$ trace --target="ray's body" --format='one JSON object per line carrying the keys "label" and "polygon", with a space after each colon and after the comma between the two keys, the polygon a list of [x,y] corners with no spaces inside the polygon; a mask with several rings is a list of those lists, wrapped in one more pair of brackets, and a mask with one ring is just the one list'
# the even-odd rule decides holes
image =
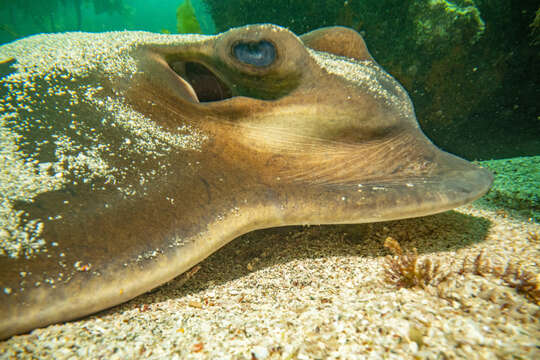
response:
{"label": "ray's body", "polygon": [[128,300],[179,275],[239,235],[260,228],[298,224],[359,223],[407,218],[442,212],[474,200],[486,192],[492,182],[490,173],[436,148],[419,129],[411,102],[403,88],[374,62],[357,32],[343,28],[326,28],[298,37],[285,29],[271,25],[251,25],[214,36],[163,35],[138,33],[40,35],[1,47],[1,130],[4,152],[0,185],[2,191],[0,277],[0,339],[56,322],[78,318]]}

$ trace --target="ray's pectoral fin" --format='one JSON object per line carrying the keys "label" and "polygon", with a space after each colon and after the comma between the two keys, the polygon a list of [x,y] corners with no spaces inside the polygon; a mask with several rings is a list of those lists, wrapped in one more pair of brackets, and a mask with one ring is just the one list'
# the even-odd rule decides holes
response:
{"label": "ray's pectoral fin", "polygon": [[310,48],[315,50],[327,52],[337,55],[352,58],[358,60],[373,60],[361,35],[352,29],[343,27],[336,26],[318,29],[305,34],[300,37],[304,44]]}

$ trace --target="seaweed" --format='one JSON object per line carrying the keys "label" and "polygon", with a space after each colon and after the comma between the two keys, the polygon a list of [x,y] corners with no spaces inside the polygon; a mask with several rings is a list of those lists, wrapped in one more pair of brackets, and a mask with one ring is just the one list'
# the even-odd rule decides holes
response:
{"label": "seaweed", "polygon": [[[484,277],[491,276],[502,280],[505,285],[514,289],[535,304],[540,305],[540,275],[528,270],[521,264],[509,261],[504,264],[499,264],[485,257],[483,250],[473,257],[464,257],[461,266],[458,270],[453,270],[454,259],[447,264],[443,264],[438,260],[431,260],[427,258],[420,259],[415,248],[411,251],[403,251],[398,241],[391,237],[387,237],[383,245],[394,255],[384,258],[384,281],[399,288],[420,288],[426,290],[429,286],[436,287],[452,277],[468,274]],[[439,290],[438,295],[444,298]]]}
{"label": "seaweed", "polygon": [[416,248],[408,252],[403,251],[397,240],[391,237],[387,237],[383,245],[392,252],[393,256],[386,256],[384,266],[384,277],[386,282],[401,287],[409,288],[414,287],[419,287],[423,289],[430,285],[434,286],[442,282],[450,275],[450,271],[444,270],[439,261],[433,261],[428,258],[423,259],[419,259]]}
{"label": "seaweed", "polygon": [[184,34],[189,33],[201,34],[202,32],[200,24],[196,16],[195,11],[192,5],[190,0],[186,0],[178,6],[176,14],[177,22],[177,29],[178,33]]}
{"label": "seaweed", "polygon": [[540,45],[540,9],[539,7],[535,14],[535,18],[529,26],[531,29],[530,35],[532,39],[530,44],[533,46]]}
{"label": "seaweed", "polygon": [[[515,262],[508,262],[504,265],[494,264],[490,259],[485,257],[483,250],[477,254],[472,261],[467,258],[464,259],[461,269],[457,273],[462,275],[468,272],[482,277],[493,276],[502,280],[506,286],[513,288],[519,293],[523,295],[529,300],[540,306],[540,275],[528,270],[524,269],[523,265]],[[471,263],[470,269],[467,269],[467,263]]]}

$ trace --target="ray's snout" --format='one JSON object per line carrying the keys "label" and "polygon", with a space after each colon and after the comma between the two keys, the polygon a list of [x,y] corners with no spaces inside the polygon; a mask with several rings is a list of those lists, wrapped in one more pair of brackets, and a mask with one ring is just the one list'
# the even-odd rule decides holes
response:
{"label": "ray's snout", "polygon": [[[333,178],[321,186],[334,200],[335,205],[328,217],[321,219],[321,223],[353,223],[386,221],[430,215],[450,210],[473,201],[484,195],[492,185],[493,179],[491,172],[467,161],[439,149],[434,145],[417,129],[413,135],[406,132],[398,137],[371,149],[367,152],[359,150],[355,156],[358,160],[346,170],[333,169]],[[325,197],[324,202],[330,202],[329,198]]]}
{"label": "ray's snout", "polygon": [[[437,155],[435,159],[436,165],[433,171],[429,176],[432,179],[440,179],[441,185],[445,190],[448,195],[450,201],[455,201],[455,207],[475,200],[485,194],[491,186],[493,181],[493,176],[489,170],[480,167],[467,161],[438,149],[436,149]],[[454,193],[454,198],[451,197]]]}

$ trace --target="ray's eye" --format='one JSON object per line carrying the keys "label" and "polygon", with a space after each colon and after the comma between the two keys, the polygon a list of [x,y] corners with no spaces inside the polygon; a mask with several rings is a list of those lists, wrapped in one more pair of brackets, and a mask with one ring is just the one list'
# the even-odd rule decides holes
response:
{"label": "ray's eye", "polygon": [[271,42],[264,40],[257,42],[241,42],[234,45],[233,50],[234,55],[240,62],[258,67],[264,67],[268,66],[274,62],[276,58],[276,50],[274,46]]}

